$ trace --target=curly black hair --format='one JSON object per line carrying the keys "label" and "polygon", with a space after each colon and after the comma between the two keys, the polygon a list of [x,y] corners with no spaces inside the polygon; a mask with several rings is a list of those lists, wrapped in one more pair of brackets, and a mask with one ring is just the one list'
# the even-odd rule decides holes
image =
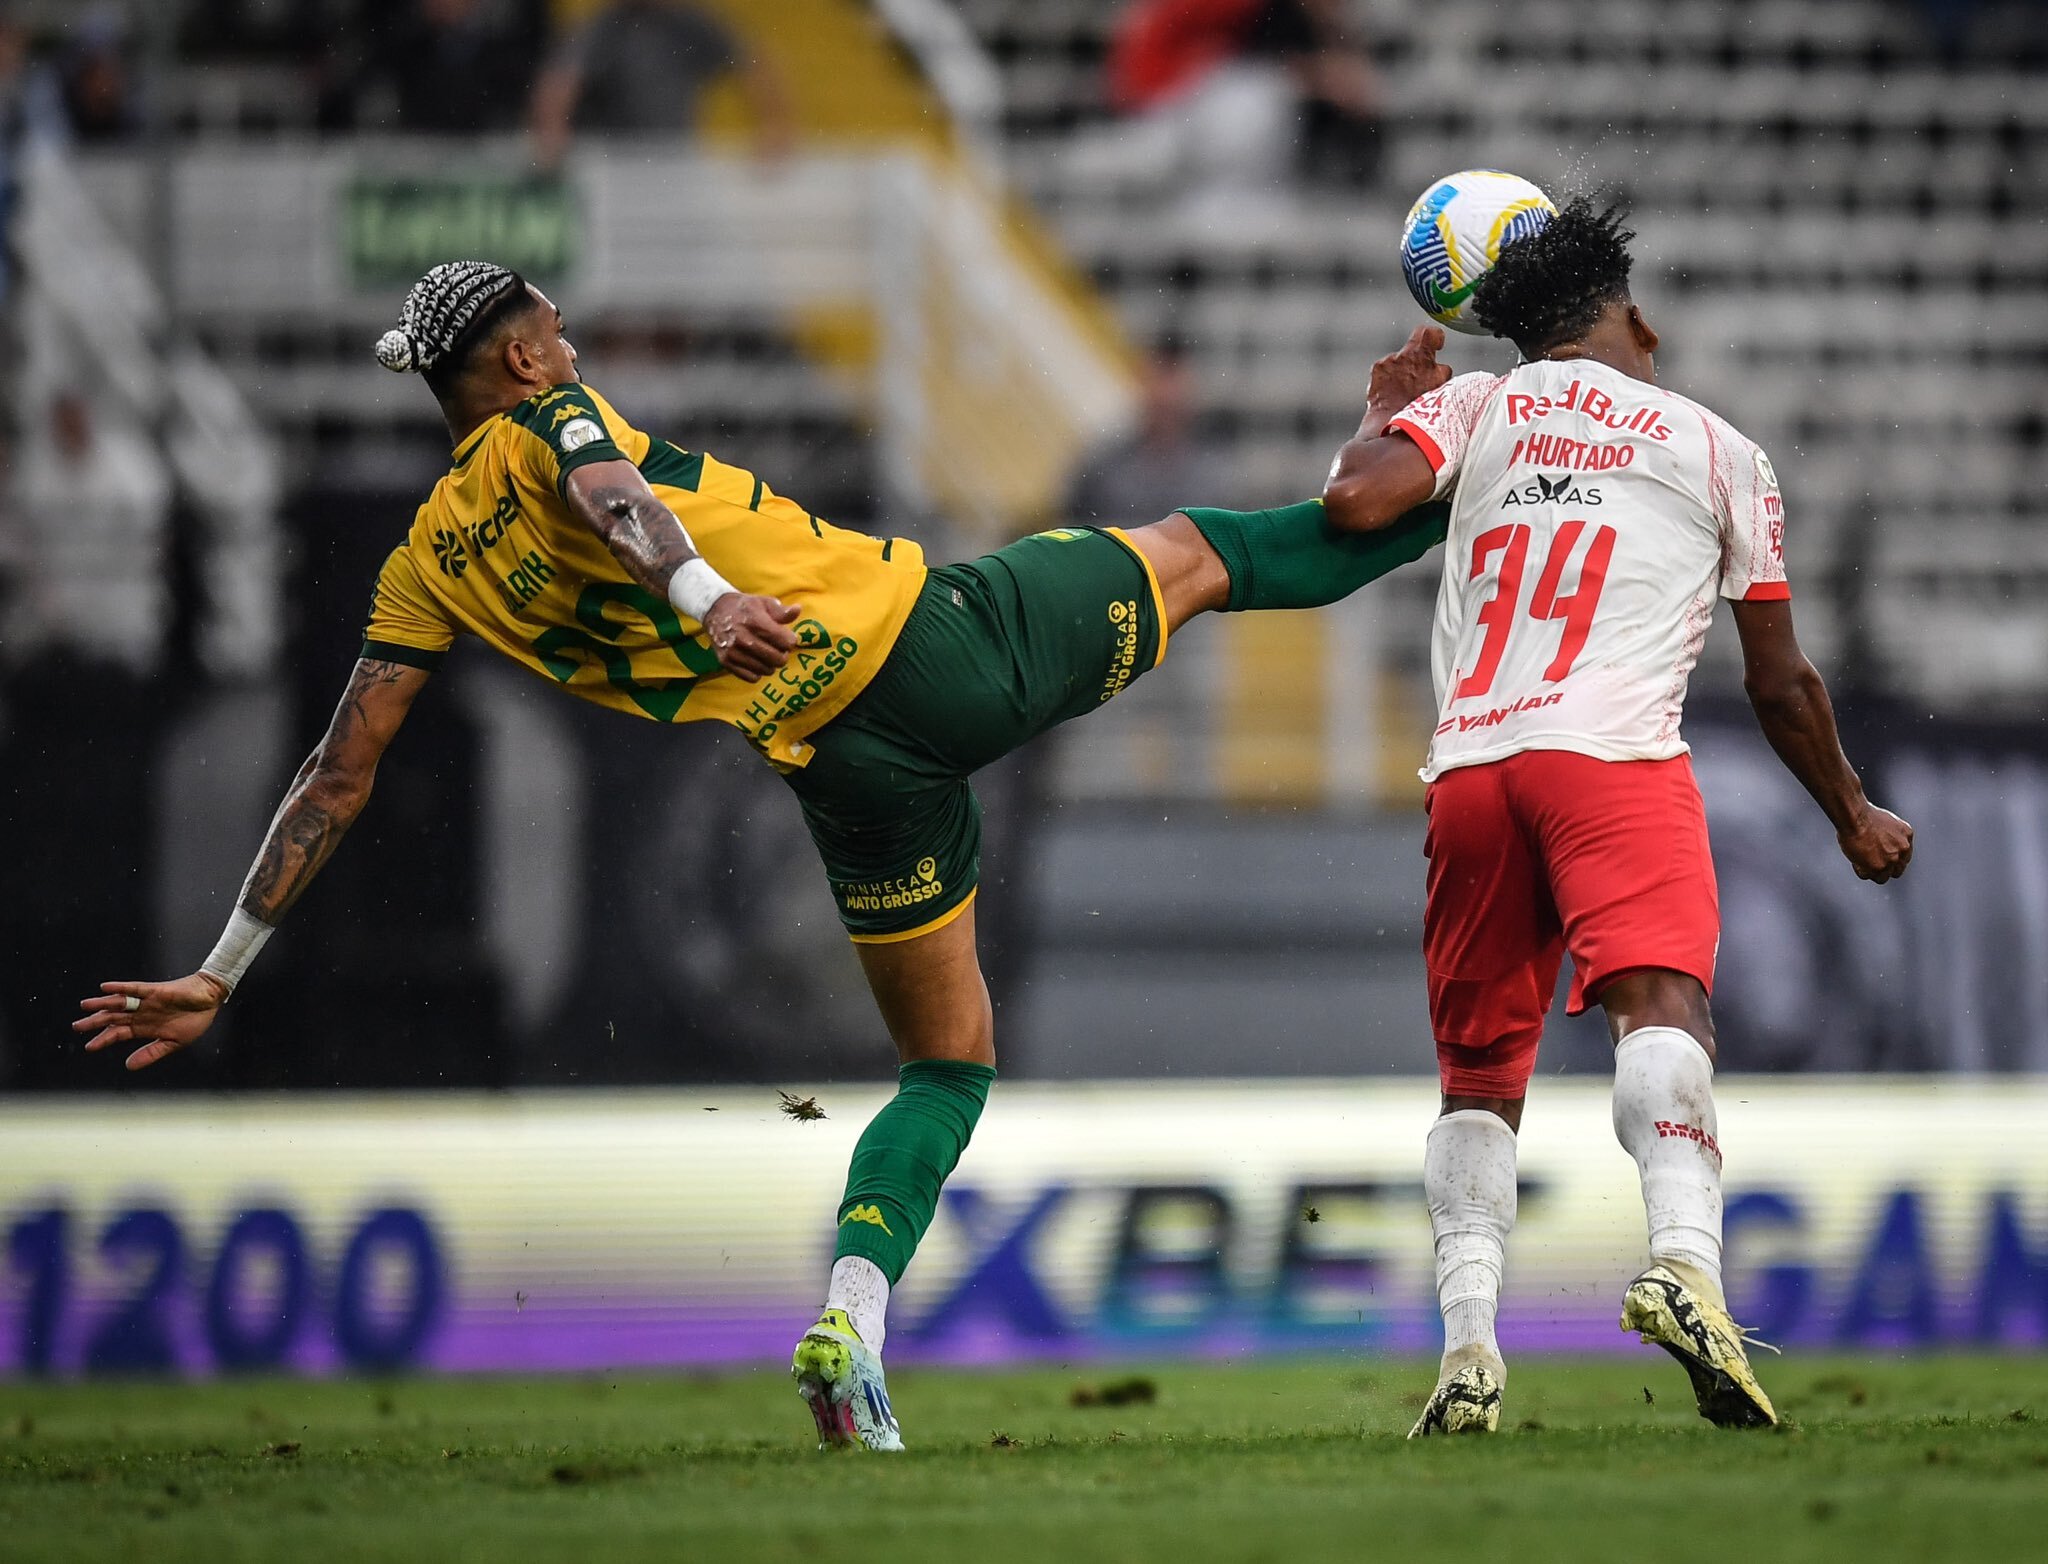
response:
{"label": "curly black hair", "polygon": [[1510,339],[1528,359],[1584,336],[1608,302],[1629,299],[1630,245],[1636,233],[1624,226],[1625,210],[1617,204],[1597,212],[1588,196],[1572,197],[1542,230],[1508,244],[1471,294],[1474,315],[1492,334]]}

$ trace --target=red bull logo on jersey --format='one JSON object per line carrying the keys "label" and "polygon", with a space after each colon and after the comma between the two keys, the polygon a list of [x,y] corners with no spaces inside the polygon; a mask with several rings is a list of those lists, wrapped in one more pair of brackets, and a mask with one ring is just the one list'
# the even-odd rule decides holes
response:
{"label": "red bull logo on jersey", "polygon": [[1577,414],[1618,432],[1624,431],[1659,441],[1668,441],[1673,433],[1656,406],[1644,406],[1631,411],[1617,408],[1608,393],[1575,379],[1560,396],[1509,393],[1505,398],[1509,426],[1540,420],[1563,411]]}

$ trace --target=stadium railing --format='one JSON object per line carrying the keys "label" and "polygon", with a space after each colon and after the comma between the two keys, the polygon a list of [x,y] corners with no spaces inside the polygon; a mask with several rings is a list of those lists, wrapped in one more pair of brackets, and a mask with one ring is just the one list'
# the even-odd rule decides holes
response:
{"label": "stadium railing", "polygon": [[12,235],[23,282],[19,307],[31,382],[49,386],[89,386],[99,392],[100,413],[148,437],[168,472],[194,501],[201,525],[206,604],[199,626],[199,656],[215,677],[246,680],[268,675],[282,640],[277,515],[282,485],[277,446],[239,389],[204,351],[164,328],[167,317],[163,295],[135,252],[105,222],[81,186],[73,161],[46,146],[32,151],[24,169],[23,214]]}

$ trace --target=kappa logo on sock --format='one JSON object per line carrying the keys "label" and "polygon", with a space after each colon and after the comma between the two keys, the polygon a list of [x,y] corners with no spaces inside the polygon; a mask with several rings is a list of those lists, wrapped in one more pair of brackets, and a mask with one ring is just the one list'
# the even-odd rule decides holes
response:
{"label": "kappa logo on sock", "polygon": [[1671,1138],[1688,1139],[1704,1147],[1718,1162],[1722,1160],[1722,1154],[1714,1136],[1698,1126],[1669,1121],[1653,1121],[1660,1138]]}
{"label": "kappa logo on sock", "polygon": [[886,1235],[894,1236],[878,1207],[872,1204],[854,1207],[841,1218],[840,1226],[856,1221],[878,1226]]}

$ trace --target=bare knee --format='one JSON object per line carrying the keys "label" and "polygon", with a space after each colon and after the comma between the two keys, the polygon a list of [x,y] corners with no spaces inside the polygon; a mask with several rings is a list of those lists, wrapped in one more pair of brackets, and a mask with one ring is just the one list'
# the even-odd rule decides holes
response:
{"label": "bare knee", "polygon": [[1682,1030],[1692,1036],[1712,1062],[1718,1059],[1708,997],[1697,977],[1667,969],[1647,969],[1620,975],[1602,988],[1597,998],[1607,1016],[1611,1040],[1617,1045],[1634,1031],[1654,1026]]}
{"label": "bare knee", "polygon": [[1163,520],[1131,531],[1127,537],[1151,567],[1159,585],[1169,632],[1175,630],[1199,613],[1224,609],[1229,602],[1230,575],[1220,555],[1185,513],[1176,512]]}

